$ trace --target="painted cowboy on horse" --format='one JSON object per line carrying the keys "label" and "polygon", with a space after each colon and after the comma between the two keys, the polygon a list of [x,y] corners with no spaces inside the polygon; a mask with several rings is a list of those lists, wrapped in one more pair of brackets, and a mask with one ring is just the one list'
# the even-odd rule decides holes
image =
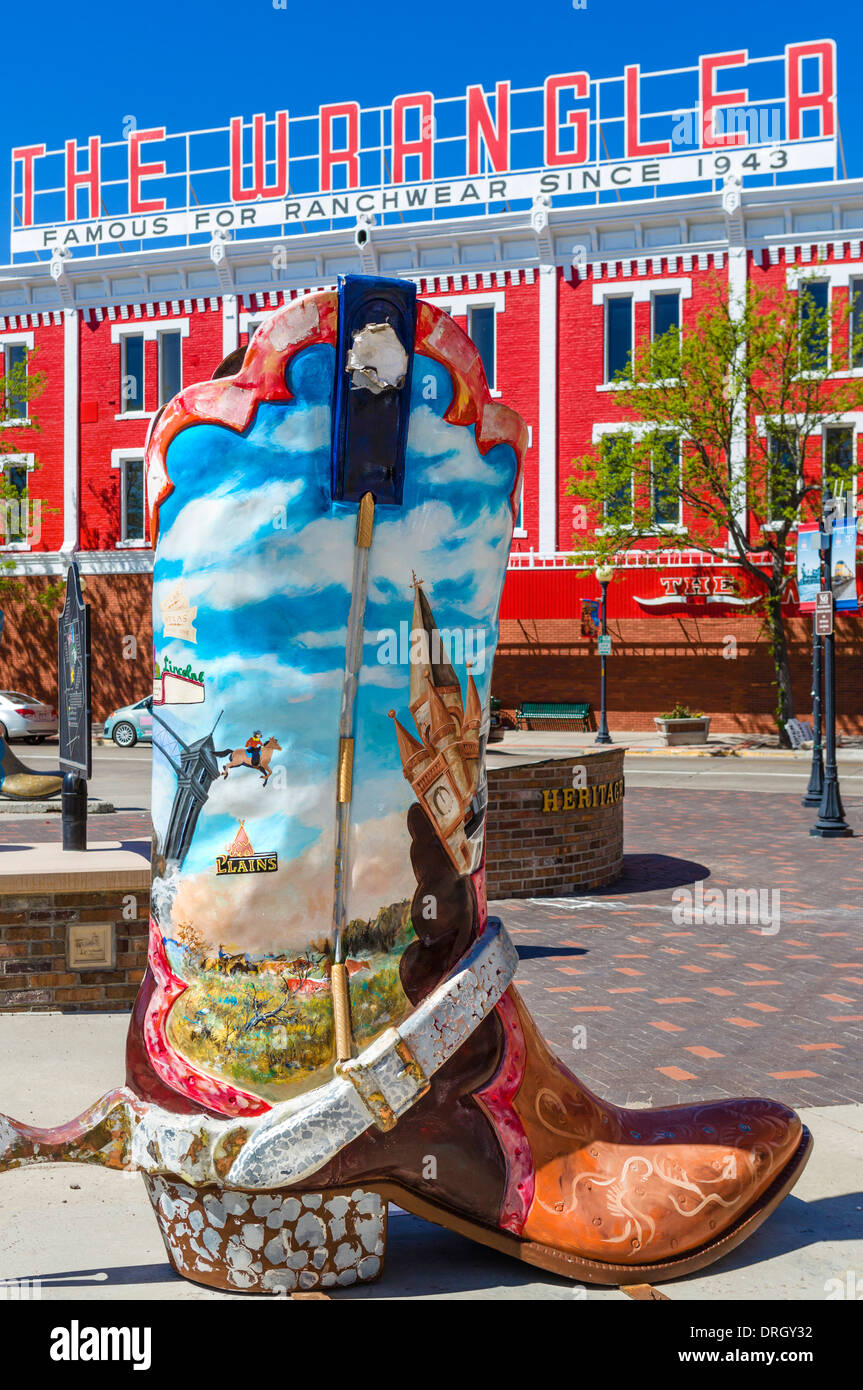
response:
{"label": "painted cowboy on horse", "polygon": [[223,750],[218,756],[229,756],[229,760],[222,770],[222,777],[227,778],[228,773],[232,768],[244,766],[256,769],[261,775],[265,787],[272,774],[269,765],[275,751],[281,751],[281,747],[274,735],[264,742],[260,731],[255,731],[244,747],[232,750]]}

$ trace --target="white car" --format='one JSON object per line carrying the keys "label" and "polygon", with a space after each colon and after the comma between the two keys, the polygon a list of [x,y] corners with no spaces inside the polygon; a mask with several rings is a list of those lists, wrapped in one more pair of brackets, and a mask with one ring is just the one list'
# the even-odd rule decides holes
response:
{"label": "white car", "polygon": [[4,690],[0,692],[0,738],[10,742],[16,739],[23,739],[32,744],[43,742],[47,737],[58,734],[58,709],[20,692]]}

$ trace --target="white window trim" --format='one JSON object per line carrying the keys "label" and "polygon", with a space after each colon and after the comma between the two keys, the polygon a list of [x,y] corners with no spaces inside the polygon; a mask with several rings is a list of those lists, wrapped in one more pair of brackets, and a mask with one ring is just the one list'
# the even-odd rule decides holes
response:
{"label": "white window trim", "polygon": [[682,276],[678,277],[649,280],[620,280],[610,283],[592,284],[592,300],[594,307],[600,306],[606,298],[630,295],[635,303],[648,302],[654,293],[678,291],[682,301],[692,297],[692,278]]}
{"label": "white window trim", "polygon": [[831,263],[821,265],[816,262],[805,265],[790,266],[786,270],[786,288],[795,291],[799,290],[801,281],[814,280],[825,280],[829,282],[831,293],[836,288],[847,287],[851,279],[863,278],[863,260],[851,263],[835,264]]}
{"label": "white window trim", "polygon": [[179,332],[182,338],[189,337],[189,317],[179,318],[153,320],[141,319],[116,322],[111,325],[111,344],[118,344],[120,339],[128,335],[141,336],[147,341],[155,341],[162,332]]}
{"label": "white window trim", "polygon": [[277,310],[264,311],[258,310],[256,311],[242,311],[239,316],[239,333],[247,332],[250,341],[254,333],[261,324],[274,316]]}
{"label": "white window trim", "polygon": [[[120,497],[121,510],[120,527],[122,534],[126,531],[124,473],[126,463],[139,460],[144,464],[144,445],[137,448],[129,447],[111,449],[111,467],[121,470]],[[152,549],[152,543],[145,535],[145,539],[121,539],[115,543],[115,549],[131,550]],[[145,533],[147,528],[147,492],[146,488],[147,477],[144,469],[144,505]]]}
{"label": "white window trim", "polygon": [[[606,301],[610,298],[630,298],[632,315],[631,322],[632,351],[635,347],[635,303],[650,303],[650,340],[653,341],[653,296],[662,293],[678,293],[681,304],[692,296],[692,277],[676,277],[649,281],[621,282],[593,285],[592,300],[594,307],[602,306],[603,318],[603,382],[595,386],[595,391],[599,393],[632,389],[630,382],[608,381],[608,343]],[[658,386],[666,383],[656,382],[649,385]]]}
{"label": "white window trim", "polygon": [[[27,496],[28,510],[30,501],[29,488],[29,475],[35,468],[35,455],[31,453],[5,453],[0,456],[0,475],[4,472],[7,465],[11,465],[15,467],[24,467],[28,473]],[[15,552],[30,552],[33,548],[28,540],[21,541],[6,542],[0,540],[0,553]]]}
{"label": "white window trim", "polygon": [[[117,346],[125,336],[142,336],[145,342],[158,340],[159,336],[164,333],[179,332],[182,339],[189,337],[189,317],[153,320],[138,319],[116,322],[111,325],[111,343]],[[151,420],[158,411],[137,411],[119,412],[114,416],[115,421],[128,420]],[[144,389],[146,393],[146,365],[144,371]],[[123,374],[121,356],[121,384]],[[158,363],[157,365],[157,388],[158,386]]]}
{"label": "white window trim", "polygon": [[[528,529],[523,525],[524,518],[524,468],[522,472],[521,487],[519,497],[519,504],[516,519],[516,523],[513,530],[513,539],[525,539],[528,535]],[[525,453],[531,449],[533,440],[532,437],[532,426],[527,425],[528,438]],[[522,525],[517,525],[521,519]]]}
{"label": "white window trim", "polygon": [[[609,381],[608,356],[608,336],[609,322],[606,301],[610,299],[628,299],[630,304],[630,362],[635,345],[635,300],[630,289],[623,289],[619,287],[615,290],[601,295],[603,318],[603,382],[595,389],[600,390],[624,390],[629,389],[629,382]],[[598,292],[595,287],[594,296]]]}
{"label": "white window trim", "polygon": [[[169,329],[162,329],[157,336],[157,399],[161,396],[162,364],[163,339],[173,331]],[[183,344],[184,336],[181,332],[180,337],[180,389],[182,392],[183,382]],[[159,410],[173,397],[169,397],[164,401],[160,401],[158,405]]]}
{"label": "white window trim", "polygon": [[[34,347],[34,333],[30,331],[20,331],[0,334],[0,350],[8,346],[24,346],[29,353]],[[32,424],[29,416],[6,419],[0,421],[0,428],[21,428]]]}
{"label": "white window trim", "polygon": [[[635,439],[643,439],[646,435],[656,432],[654,428],[645,422],[635,421],[593,423],[591,441],[594,445],[599,443],[604,435],[618,433],[628,433]],[[688,528],[682,523],[660,523],[641,533],[645,538],[653,534],[686,534]],[[611,528],[601,525],[596,528],[596,535],[610,534]],[[690,437],[685,432],[679,432],[678,436],[682,452],[682,445]],[[631,525],[614,529],[634,531],[635,527]],[[633,474],[632,495],[632,503],[634,511],[634,476]]]}
{"label": "white window trim", "polygon": [[[432,303],[453,317],[460,316],[469,320],[469,309],[492,308],[495,312],[494,328],[495,338],[495,368],[497,377],[498,363],[498,346],[497,315],[505,311],[505,291],[495,291],[485,292],[481,291],[474,294],[462,294],[449,296],[445,298],[423,298],[424,302]],[[500,388],[489,386],[489,392],[492,398],[499,398],[502,394]]]}

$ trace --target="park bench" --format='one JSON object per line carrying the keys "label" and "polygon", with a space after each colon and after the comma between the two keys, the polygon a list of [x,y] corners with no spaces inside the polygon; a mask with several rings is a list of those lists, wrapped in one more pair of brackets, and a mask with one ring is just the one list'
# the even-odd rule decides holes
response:
{"label": "park bench", "polygon": [[545,725],[558,722],[578,722],[582,729],[587,729],[590,715],[590,703],[547,703],[525,702],[518,708],[516,717],[519,725],[530,729],[535,725]]}

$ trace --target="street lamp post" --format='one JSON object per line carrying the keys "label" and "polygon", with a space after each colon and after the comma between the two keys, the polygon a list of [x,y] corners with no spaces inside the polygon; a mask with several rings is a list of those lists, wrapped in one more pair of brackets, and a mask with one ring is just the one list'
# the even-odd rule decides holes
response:
{"label": "street lamp post", "polygon": [[[827,838],[851,836],[853,832],[844,819],[844,810],[841,799],[836,758],[835,659],[835,635],[832,627],[835,622],[835,600],[830,633],[823,636],[825,756],[824,782],[817,820],[810,830],[810,835]],[[819,546],[824,575],[823,582],[826,592],[832,595],[832,524],[825,531],[823,519]]]}
{"label": "street lamp post", "polygon": [[[607,680],[606,655],[603,650],[601,657],[600,724],[595,743],[601,745],[606,745],[612,743],[607,724],[606,699]],[[607,635],[607,593],[608,585],[613,576],[613,566],[605,564],[598,567],[596,571],[596,577],[601,587],[601,634],[603,638]]]}

